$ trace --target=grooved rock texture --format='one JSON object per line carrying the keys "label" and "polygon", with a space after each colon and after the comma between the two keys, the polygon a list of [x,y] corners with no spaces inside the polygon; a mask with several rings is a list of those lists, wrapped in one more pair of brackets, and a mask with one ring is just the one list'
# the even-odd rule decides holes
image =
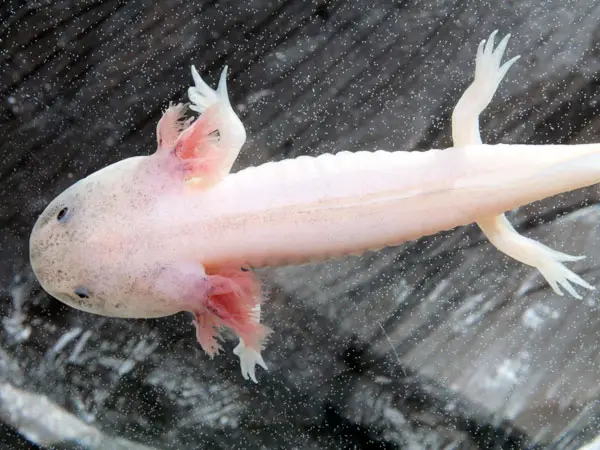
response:
{"label": "grooved rock texture", "polygon": [[[512,34],[506,57],[521,54],[481,121],[483,139],[490,143],[579,143],[600,141],[600,7],[596,1],[318,1],[72,1],[6,2],[0,4],[0,274],[2,322],[0,348],[0,436],[7,448],[26,448],[31,441],[43,448],[144,449],[243,448],[576,449],[599,434],[599,295],[587,292],[582,301],[555,295],[536,272],[499,254],[472,225],[375,253],[319,264],[261,270],[267,296],[263,320],[275,329],[264,355],[271,371],[259,373],[259,385],[244,383],[229,341],[227,354],[211,361],[199,350],[188,315],[145,321],[102,318],[70,309],[42,293],[28,265],[27,241],[33,222],[48,201],[76,180],[122,158],[154,152],[156,122],[170,101],[184,101],[192,63],[214,85],[224,64],[230,66],[229,94],[247,129],[249,139],[234,169],[305,154],[367,149],[414,151],[450,146],[450,110],[472,78],[476,45],[495,29]],[[508,215],[518,230],[564,252],[589,256],[571,266],[589,282],[600,287],[599,192],[595,186],[532,204]]]}

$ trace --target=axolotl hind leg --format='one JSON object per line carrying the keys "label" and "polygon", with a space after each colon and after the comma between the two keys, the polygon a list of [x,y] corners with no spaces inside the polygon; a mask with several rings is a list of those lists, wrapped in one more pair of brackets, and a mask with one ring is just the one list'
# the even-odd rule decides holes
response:
{"label": "axolotl hind leg", "polygon": [[[595,289],[579,276],[564,266],[564,262],[576,261],[584,258],[584,256],[572,256],[554,250],[540,243],[519,234],[512,226],[505,216],[505,214],[480,218],[477,223],[492,244],[502,252],[523,263],[537,268],[558,295],[563,295],[560,286],[576,298],[582,298],[575,290],[571,283],[590,289]],[[459,99],[452,116],[452,133],[455,146],[464,146],[482,143],[479,128],[479,115],[489,104],[501,81],[511,66],[519,57],[514,57],[502,65],[500,63],[510,35],[506,36],[494,50],[494,39],[497,31],[494,31],[487,41],[483,40],[478,47],[474,80]]]}
{"label": "axolotl hind leg", "polygon": [[226,83],[227,67],[223,70],[216,91],[209,87],[200,76],[193,65],[192,74],[195,85],[187,89],[190,102],[189,109],[201,114],[196,120],[183,118],[186,105],[171,105],[164,113],[157,127],[158,152],[162,153],[167,152],[182,164],[185,180],[203,188],[209,187],[223,179],[230,171],[246,139],[246,133],[242,123],[230,104]]}
{"label": "axolotl hind leg", "polygon": [[482,143],[479,130],[479,115],[490,103],[500,83],[509,69],[521,56],[516,56],[500,66],[504,51],[508,43],[511,34],[506,36],[494,50],[494,40],[497,30],[490,35],[488,40],[482,40],[478,46],[474,81],[465,91],[454,108],[452,116],[452,133],[454,145],[459,146],[473,145]]}

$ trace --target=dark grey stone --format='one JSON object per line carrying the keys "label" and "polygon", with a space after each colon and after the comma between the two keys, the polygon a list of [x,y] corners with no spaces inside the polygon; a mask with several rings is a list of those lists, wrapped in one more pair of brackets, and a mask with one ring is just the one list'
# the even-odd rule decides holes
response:
{"label": "dark grey stone", "polygon": [[[209,82],[215,83],[224,64],[230,65],[229,93],[248,130],[249,140],[235,169],[297,155],[365,149],[416,151],[450,146],[450,110],[472,78],[476,45],[496,28],[512,35],[506,57],[521,54],[480,123],[486,143],[578,143],[599,141],[600,6],[594,1],[303,1],[65,1],[7,2],[0,4],[0,224],[0,273],[3,323],[0,356],[0,414],[5,448],[22,448],[21,436],[48,448],[244,448],[575,449],[599,433],[598,294],[589,292],[582,301],[554,295],[538,273],[499,254],[473,225],[360,257],[320,264],[261,270],[268,296],[263,320],[275,329],[264,355],[271,371],[259,373],[259,386],[243,382],[236,357],[230,353],[210,361],[196,344],[190,318],[184,315],[148,321],[110,319],[74,311],[41,292],[28,266],[27,241],[33,222],[48,201],[77,179],[121,158],[154,152],[156,123],[169,101],[183,101],[190,81],[189,66],[194,63]],[[572,267],[592,284],[599,285],[598,189],[591,187],[538,202],[509,215],[519,230],[565,252],[589,256]]]}

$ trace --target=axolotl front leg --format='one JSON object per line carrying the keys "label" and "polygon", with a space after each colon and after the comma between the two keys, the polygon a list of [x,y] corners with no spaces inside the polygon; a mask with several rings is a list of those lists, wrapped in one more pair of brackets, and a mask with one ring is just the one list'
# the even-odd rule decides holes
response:
{"label": "axolotl front leg", "polygon": [[[452,133],[455,146],[464,146],[482,143],[479,130],[479,115],[489,104],[501,81],[511,66],[520,56],[514,57],[502,65],[500,63],[510,35],[506,36],[494,50],[494,40],[497,31],[494,31],[487,41],[482,41],[478,47],[474,80],[462,95],[454,109],[452,117]],[[556,251],[540,243],[519,234],[512,226],[505,216],[501,215],[478,218],[477,223],[492,244],[504,253],[521,262],[537,268],[558,295],[563,295],[560,286],[577,298],[582,298],[575,290],[571,282],[591,290],[595,288],[563,265],[564,262],[578,261],[586,256],[573,256]]]}
{"label": "axolotl front leg", "polygon": [[260,324],[260,304],[262,300],[259,281],[251,270],[233,267],[207,268],[193,262],[179,262],[162,268],[151,281],[154,295],[169,302],[180,305],[180,309],[192,312],[198,341],[203,349],[211,358],[223,349],[218,341],[221,337],[221,328],[228,328],[238,336],[240,341],[233,353],[239,357],[243,376],[256,382],[255,371],[256,363],[266,369],[266,365],[260,353],[264,340],[271,330]]}
{"label": "axolotl front leg", "polygon": [[[255,365],[268,369],[261,355],[263,343],[270,330],[260,323],[260,311],[262,299],[259,280],[253,272],[248,269],[236,267],[205,267],[198,263],[182,263],[169,268],[158,281],[157,290],[168,298],[175,298],[194,314],[194,322],[197,338],[204,351],[211,357],[223,349],[219,341],[221,328],[228,328],[240,338],[234,353],[239,357],[243,376],[256,382]],[[209,189],[224,178],[229,172],[246,139],[244,127],[230,105],[226,85],[226,67],[222,73],[218,87],[215,91],[207,85],[192,65],[192,73],[195,85],[189,88],[188,95],[191,102],[190,109],[200,113],[200,117],[193,122],[182,120],[184,105],[172,105],[166,110],[157,127],[158,152],[166,154],[170,158],[175,158],[183,169],[183,176],[190,189]]]}

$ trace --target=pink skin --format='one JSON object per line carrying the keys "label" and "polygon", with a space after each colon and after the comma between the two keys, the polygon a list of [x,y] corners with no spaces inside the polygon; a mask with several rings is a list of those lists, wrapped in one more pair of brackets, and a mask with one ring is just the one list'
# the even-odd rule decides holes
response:
{"label": "pink skin", "polygon": [[[233,352],[240,357],[242,375],[255,381],[254,365],[265,366],[260,353],[269,330],[259,322],[262,299],[257,276],[241,267],[258,267],[302,263],[382,248],[476,221],[482,223],[509,210],[552,195],[597,183],[600,179],[600,144],[576,145],[475,145],[423,152],[359,152],[296,158],[229,173],[246,137],[244,128],[228,101],[224,73],[215,92],[192,70],[195,86],[189,89],[190,109],[202,113],[194,122],[182,120],[183,105],[170,106],[157,126],[157,151],[152,155],[125,159],[105,168],[76,183],[51,202],[36,223],[30,239],[31,264],[44,290],[65,303],[88,312],[117,317],[160,317],[183,311],[193,312],[198,341],[210,357],[219,352],[220,328],[229,327],[241,340]],[[488,229],[498,244],[529,264],[539,248],[513,238],[514,229]],[[471,139],[481,105],[472,105],[470,93],[461,105],[453,123],[454,136],[462,140],[461,121],[469,128],[467,139]],[[540,271],[554,254],[546,252],[538,259]],[[573,282],[572,272],[554,272]]]}
{"label": "pink skin", "polygon": [[266,367],[259,353],[270,330],[259,322],[262,297],[257,276],[236,261],[214,264],[188,245],[181,249],[168,248],[178,230],[174,224],[181,219],[175,216],[171,206],[184,207],[220,181],[229,171],[245,138],[245,133],[239,121],[237,129],[223,137],[219,132],[237,118],[231,109],[223,87],[220,92],[204,92],[213,103],[205,106],[197,121],[183,120],[184,105],[170,106],[157,125],[157,152],[152,156],[130,158],[102,169],[72,186],[50,203],[35,225],[30,241],[31,264],[42,286],[52,295],[73,307],[102,315],[122,317],[160,317],[183,311],[192,311],[198,342],[210,357],[221,351],[220,328],[227,327],[241,339],[234,352],[240,357],[243,376],[255,381],[254,364]]}
{"label": "pink skin", "polygon": [[253,311],[254,307],[260,304],[260,286],[255,277],[248,271],[232,268],[234,269],[221,269],[213,275],[209,275],[210,291],[205,310],[197,313],[195,323],[198,340],[205,351],[212,357],[223,348],[215,341],[218,334],[218,329],[223,326],[227,327],[232,330],[250,347],[260,349],[264,340],[270,331],[255,320]]}

